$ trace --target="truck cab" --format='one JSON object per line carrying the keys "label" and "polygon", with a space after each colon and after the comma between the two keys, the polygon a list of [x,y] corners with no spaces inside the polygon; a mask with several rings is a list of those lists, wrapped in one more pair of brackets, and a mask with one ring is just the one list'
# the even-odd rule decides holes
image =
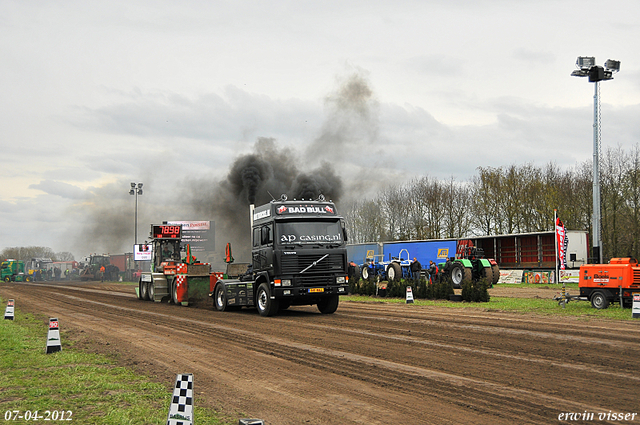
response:
{"label": "truck cab", "polygon": [[249,278],[234,280],[226,279],[219,281],[214,292],[214,306],[222,311],[230,307],[255,305],[262,316],[270,316],[292,305],[317,305],[321,313],[328,314],[335,312],[339,302],[339,295],[348,294],[346,235],[343,219],[337,215],[335,205],[322,199],[314,201],[288,201],[284,197],[251,210],[251,223],[252,257]]}
{"label": "truck cab", "polygon": [[2,280],[6,282],[16,281],[19,282],[25,281],[27,282],[31,281],[31,277],[27,274],[24,273],[24,263],[25,262],[11,259],[7,259],[0,264],[0,272]]}

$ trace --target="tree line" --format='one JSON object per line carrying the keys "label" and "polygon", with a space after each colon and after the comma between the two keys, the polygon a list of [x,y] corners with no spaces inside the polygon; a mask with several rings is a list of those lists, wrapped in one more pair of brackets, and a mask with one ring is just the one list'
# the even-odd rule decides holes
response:
{"label": "tree line", "polygon": [[7,259],[12,259],[26,261],[35,258],[50,258],[53,262],[62,261],[74,261],[74,257],[72,253],[68,252],[54,252],[50,247],[32,246],[27,247],[10,247],[3,249],[0,253],[0,257],[2,260]]}
{"label": "tree line", "polygon": [[[585,230],[592,236],[593,197],[593,166],[591,161],[586,161],[564,171],[552,162],[540,167],[531,164],[513,165],[502,167],[477,167],[477,174],[461,183],[452,177],[448,180],[441,180],[428,176],[417,178],[405,183],[389,185],[372,199],[358,200],[345,207],[344,213],[351,243],[456,238],[472,236],[497,235],[547,231],[554,230],[554,208],[568,230]],[[640,257],[640,147],[636,145],[627,152],[620,147],[607,149],[600,159],[601,217],[602,253],[605,260],[614,257]]]}

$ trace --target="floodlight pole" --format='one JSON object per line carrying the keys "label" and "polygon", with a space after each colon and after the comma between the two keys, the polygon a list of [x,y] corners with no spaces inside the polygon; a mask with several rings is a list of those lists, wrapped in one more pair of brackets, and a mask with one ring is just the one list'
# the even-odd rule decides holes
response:
{"label": "floodlight pole", "polygon": [[601,235],[601,202],[600,197],[601,193],[600,184],[599,155],[600,149],[600,124],[599,101],[599,80],[594,83],[595,88],[594,97],[594,113],[593,136],[593,220],[592,224],[593,228],[593,255],[594,259],[598,264],[602,264]]}
{"label": "floodlight pole", "polygon": [[134,245],[137,245],[137,227],[138,218],[137,220],[138,214],[138,196],[143,194],[142,188],[144,183],[138,183],[138,184],[131,182],[131,189],[129,193],[131,195],[135,195],[135,201],[134,236]]}
{"label": "floodlight pole", "polygon": [[597,263],[602,264],[601,215],[600,180],[599,160],[600,154],[600,115],[599,82],[613,79],[613,73],[618,72],[620,68],[620,62],[615,60],[607,60],[604,67],[595,65],[595,57],[578,57],[576,64],[577,69],[572,72],[571,76],[584,77],[589,77],[589,82],[594,82],[595,86],[594,99],[593,149],[593,205],[592,228],[593,245],[592,250],[592,260]]}

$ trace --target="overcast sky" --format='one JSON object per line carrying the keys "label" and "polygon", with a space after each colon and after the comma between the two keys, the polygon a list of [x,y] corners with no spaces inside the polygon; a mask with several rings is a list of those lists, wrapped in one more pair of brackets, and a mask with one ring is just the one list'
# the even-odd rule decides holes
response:
{"label": "overcast sky", "polygon": [[78,257],[92,253],[132,251],[135,198],[128,194],[130,182],[144,182],[144,193],[139,199],[138,239],[147,237],[150,221],[198,219],[185,203],[185,194],[206,191],[224,179],[234,158],[254,151],[258,138],[273,138],[275,148],[287,153],[302,171],[329,166],[343,179],[348,196],[355,197],[367,181],[374,187],[426,175],[465,182],[481,167],[531,163],[542,166],[552,161],[565,169],[592,158],[593,85],[584,78],[570,77],[577,56],[595,56],[599,65],[610,59],[621,60],[621,71],[601,86],[603,146],[630,148],[640,141],[640,2],[633,0],[612,2],[576,0],[300,1],[58,1],[0,0],[0,139],[2,146],[0,198],[0,248],[18,246],[47,246],[58,252],[69,251]]}

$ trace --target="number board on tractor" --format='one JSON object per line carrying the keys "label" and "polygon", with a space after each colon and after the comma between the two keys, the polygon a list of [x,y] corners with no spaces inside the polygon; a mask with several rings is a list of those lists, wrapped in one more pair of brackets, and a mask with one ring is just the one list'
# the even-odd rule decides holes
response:
{"label": "number board on tractor", "polygon": [[181,234],[182,226],[170,225],[153,225],[152,233],[153,239],[181,239]]}

